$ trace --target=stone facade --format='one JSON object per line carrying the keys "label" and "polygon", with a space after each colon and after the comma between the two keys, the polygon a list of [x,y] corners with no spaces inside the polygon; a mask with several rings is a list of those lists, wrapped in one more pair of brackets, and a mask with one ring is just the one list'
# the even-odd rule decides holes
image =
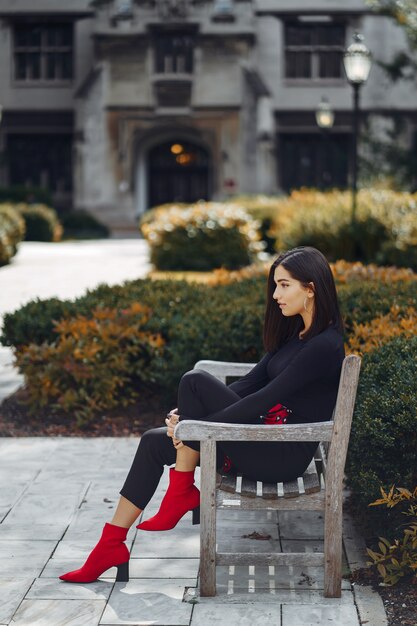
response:
{"label": "stone facade", "polygon": [[[117,227],[132,225],[150,206],[164,202],[226,198],[237,193],[277,193],[299,185],[347,186],[350,175],[349,149],[352,131],[352,90],[339,68],[341,55],[355,30],[362,32],[375,58],[386,62],[406,45],[403,32],[391,20],[371,14],[362,0],[283,1],[267,0],[163,0],[75,0],[65,8],[60,0],[29,0],[0,0],[0,103],[3,108],[3,122],[0,129],[4,156],[0,172],[2,184],[45,184],[51,186],[57,206],[89,209],[105,222]],[[383,129],[395,115],[405,121],[401,142],[409,146],[417,132],[415,84],[403,81],[392,86],[379,66],[375,62],[368,81],[361,91],[362,119],[372,118],[372,128]],[[46,138],[43,145],[54,144],[57,158],[40,160],[37,178],[18,165],[19,154],[30,144],[30,134]],[[322,96],[326,96],[335,112],[335,125],[324,139],[313,117]],[[38,55],[28,57],[27,24],[38,27]],[[72,144],[70,159],[71,185],[62,167],[68,153],[59,148],[57,137]],[[65,37],[69,39],[69,27],[61,24],[72,24],[72,66],[64,63]],[[51,54],[57,54],[58,62],[50,61]]]}

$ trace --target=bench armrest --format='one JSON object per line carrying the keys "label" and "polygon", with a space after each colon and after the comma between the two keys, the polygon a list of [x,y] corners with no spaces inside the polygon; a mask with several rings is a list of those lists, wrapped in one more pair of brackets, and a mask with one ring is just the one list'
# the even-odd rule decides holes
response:
{"label": "bench armrest", "polygon": [[333,421],[304,424],[282,425],[273,426],[265,425],[215,423],[206,421],[194,420],[185,420],[178,423],[174,431],[174,436],[179,439],[184,440],[213,441],[330,441],[333,433]]}
{"label": "bench armrest", "polygon": [[226,377],[243,377],[257,364],[255,363],[227,362],[223,361],[207,360],[200,360],[195,364],[194,369],[203,369],[225,383],[226,381]]}

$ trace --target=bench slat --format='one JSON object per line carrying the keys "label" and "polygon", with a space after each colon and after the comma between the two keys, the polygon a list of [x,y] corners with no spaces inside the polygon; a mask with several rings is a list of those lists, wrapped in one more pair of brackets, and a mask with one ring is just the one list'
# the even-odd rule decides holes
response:
{"label": "bench slat", "polygon": [[183,440],[193,440],[202,441],[206,440],[227,441],[331,441],[333,429],[333,422],[319,422],[307,424],[290,424],[270,427],[265,425],[216,423],[197,420],[183,420],[178,423],[174,430],[174,437]]}
{"label": "bench slat", "polygon": [[226,476],[222,476],[222,479],[218,488],[223,491],[233,493],[237,492],[236,491],[236,476],[232,475],[224,475]]}
{"label": "bench slat", "polygon": [[316,493],[306,494],[298,498],[289,498],[279,497],[274,499],[246,497],[242,497],[240,493],[228,493],[218,489],[217,494],[217,509],[250,510],[264,510],[268,511],[285,510],[298,510],[323,511],[325,500],[325,494],[324,490]]}
{"label": "bench slat", "polygon": [[324,554],[320,552],[312,553],[306,552],[302,553],[229,553],[221,552],[216,554],[216,565],[263,565],[296,566],[323,566],[324,560]]}
{"label": "bench slat", "polygon": [[313,458],[303,475],[304,487],[306,494],[320,491],[320,481],[315,462]]}
{"label": "bench slat", "polygon": [[242,476],[241,495],[244,496],[251,497],[255,498],[257,495],[257,487],[256,482],[243,477]]}
{"label": "bench slat", "polygon": [[262,498],[267,499],[275,499],[275,501],[278,497],[277,484],[275,483],[263,483],[262,486]]}
{"label": "bench slat", "polygon": [[284,493],[284,498],[294,498],[300,496],[298,480],[296,478],[295,480],[286,482],[283,483]]}
{"label": "bench slat", "polygon": [[[301,476],[304,486],[304,491],[306,494],[319,492],[321,488],[319,476],[313,458],[308,467],[302,477]],[[257,483],[242,477],[241,492],[241,496],[253,497],[257,497]],[[301,495],[298,480],[283,483],[283,493],[284,497],[297,497]],[[223,491],[234,493],[236,492],[236,477],[232,475],[230,476],[223,476],[218,488]],[[267,499],[278,499],[277,483],[262,483],[262,498]]]}

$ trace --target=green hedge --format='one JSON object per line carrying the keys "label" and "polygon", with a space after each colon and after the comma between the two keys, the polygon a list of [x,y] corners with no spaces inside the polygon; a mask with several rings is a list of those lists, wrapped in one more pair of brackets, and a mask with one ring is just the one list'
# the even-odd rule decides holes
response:
{"label": "green hedge", "polygon": [[64,238],[88,239],[99,238],[104,238],[108,237],[110,232],[107,226],[102,223],[89,213],[83,210],[75,210],[77,211],[72,211],[62,216],[61,221],[64,232],[63,235]]}
{"label": "green hedge", "polygon": [[4,204],[5,205],[0,205],[0,266],[7,264],[17,251],[17,245],[24,238],[25,232],[25,222],[19,213],[15,210],[13,206]]}
{"label": "green hedge", "polygon": [[387,489],[393,484],[413,490],[417,485],[417,414],[416,409],[417,387],[417,337],[394,339],[379,349],[365,355],[363,361],[348,453],[346,471],[348,482],[353,494],[352,502],[356,509],[362,514],[373,532],[387,534],[387,511],[374,507],[368,508],[368,504],[380,497],[380,485]]}
{"label": "green hedge", "polygon": [[374,318],[379,316],[388,314],[393,305],[397,305],[403,308],[410,306],[417,308],[417,281],[412,280],[408,281],[398,281],[390,283],[371,281],[355,281],[351,283],[338,286],[338,294],[347,334],[351,332],[354,321],[358,324],[370,322]]}
{"label": "green hedge", "polygon": [[[205,319],[206,311],[214,307],[232,312],[233,317],[239,317],[239,307],[251,312],[247,321],[243,318],[238,331],[244,333],[247,324],[255,317],[262,327],[266,294],[266,278],[261,276],[234,283],[210,287],[200,284],[181,281],[139,279],[115,286],[101,285],[73,302],[55,299],[43,300],[33,300],[15,312],[5,315],[3,333],[0,337],[2,345],[17,346],[21,344],[49,342],[54,340],[52,320],[56,320],[79,313],[89,315],[94,307],[101,305],[115,307],[128,305],[135,301],[142,302],[152,307],[155,315],[166,331],[176,333],[177,329],[172,327],[172,320],[180,318],[184,324],[188,324],[191,317],[195,315],[194,325],[207,326]],[[392,304],[397,304],[401,307],[412,306],[417,307],[416,280],[387,283],[372,281],[356,281],[338,286],[338,293],[348,334],[354,321],[360,323],[368,322],[375,317],[389,313]],[[223,333],[223,324],[215,331]]]}
{"label": "green hedge", "polygon": [[302,245],[308,245],[316,247],[324,253],[329,260],[361,261],[365,263],[373,262],[382,265],[394,264],[400,267],[410,267],[417,271],[417,255],[415,251],[417,243],[417,194],[374,189],[362,189],[358,191],[356,217],[352,222],[350,192],[333,190],[324,193],[314,189],[294,190],[289,197],[278,199],[274,223],[271,229],[277,238],[276,249],[287,249]]}
{"label": "green hedge", "polygon": [[[147,326],[153,332],[161,332],[167,343],[162,357],[155,365],[159,384],[169,398],[174,398],[179,377],[194,365],[195,361],[202,358],[243,361],[256,361],[262,354],[262,331],[266,292],[266,279],[262,276],[224,285],[209,286],[183,281],[152,280],[146,279],[130,281],[118,286],[101,285],[73,302],[55,299],[31,301],[16,312],[5,315],[2,335],[0,340],[4,345],[15,346],[54,341],[53,321],[79,314],[90,316],[93,309],[98,306],[118,308],[128,306],[134,302],[145,304],[152,308],[152,316]],[[355,282],[347,285],[341,285],[338,290],[348,333],[354,322],[366,322],[379,315],[388,313],[392,305],[417,307],[415,281],[399,281],[391,284]]]}
{"label": "green hedge", "polygon": [[4,202],[17,203],[38,203],[52,206],[52,197],[49,191],[45,189],[36,187],[14,186],[9,187],[0,187],[0,203]]}
{"label": "green hedge", "polygon": [[260,224],[245,210],[240,206],[235,204],[208,202],[200,202],[185,207],[175,205],[153,209],[151,215],[145,215],[140,222],[140,230],[150,246],[150,260],[158,270],[208,271],[215,268],[238,269],[250,264],[265,247],[257,230]]}
{"label": "green hedge", "polygon": [[62,228],[55,211],[49,207],[39,204],[28,205],[22,204],[17,204],[16,208],[20,213],[24,219],[26,224],[26,230],[25,241],[40,241],[47,242],[60,241],[62,234]]}
{"label": "green hedge", "polygon": [[123,308],[135,302],[146,304],[152,311],[152,316],[145,329],[155,332],[160,332],[167,343],[162,356],[157,358],[153,364],[156,379],[164,396],[175,402],[176,387],[182,374],[193,367],[195,361],[209,354],[212,359],[245,361],[256,360],[263,350],[261,340],[265,295],[265,278],[244,281],[230,285],[212,287],[180,281],[153,281],[146,279],[127,282],[123,285],[113,287],[102,285],[73,302],[55,299],[31,301],[16,312],[5,315],[2,335],[0,339],[3,344],[17,347],[31,343],[53,342],[56,338],[53,328],[53,321],[79,314],[90,316],[96,306]]}

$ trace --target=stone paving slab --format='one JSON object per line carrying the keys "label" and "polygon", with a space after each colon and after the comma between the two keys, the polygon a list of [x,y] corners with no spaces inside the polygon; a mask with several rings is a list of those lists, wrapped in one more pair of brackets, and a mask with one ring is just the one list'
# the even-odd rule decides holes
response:
{"label": "stone paving slab", "polygon": [[85,599],[96,600],[108,600],[114,585],[113,581],[106,581],[102,580],[85,585],[73,584],[66,584],[54,577],[53,579],[45,578],[40,578],[36,579],[26,595],[26,599],[61,600],[81,600]]}
{"label": "stone paving slab", "polygon": [[24,599],[13,618],[13,626],[91,626],[98,624],[106,604],[106,600],[46,600],[45,599]]}
{"label": "stone paving slab", "polygon": [[185,601],[191,602],[197,606],[206,604],[210,605],[214,603],[219,606],[219,610],[226,605],[241,604],[247,603],[249,607],[254,604],[261,604],[271,602],[278,604],[301,605],[339,606],[346,605],[355,605],[354,598],[350,588],[342,590],[341,598],[325,598],[321,590],[301,589],[290,589],[262,590],[250,594],[239,591],[233,593],[219,594],[214,598],[199,597],[198,589],[191,588],[186,591],[185,597]]}
{"label": "stone paving slab", "polygon": [[32,577],[12,578],[8,579],[2,573],[2,577],[0,581],[0,596],[1,600],[0,605],[0,624],[8,624],[23,599],[30,588],[34,580]]}
{"label": "stone paving slab", "polygon": [[352,606],[328,606],[324,605],[304,606],[290,605],[282,604],[282,621],[285,626],[306,626],[307,623],[310,626],[325,626],[329,625],[338,626],[357,626],[358,622],[358,616],[356,607]]}
{"label": "stone paving slab", "polygon": [[[268,566],[222,566],[217,568],[217,597],[202,599],[199,595],[199,527],[191,525],[191,514],[187,514],[171,532],[128,531],[128,544],[131,548],[130,583],[115,583],[116,568],[108,569],[98,582],[88,585],[71,585],[58,580],[60,574],[80,566],[99,537],[103,524],[111,519],[121,485],[137,447],[138,438],[111,439],[99,438],[92,440],[55,437],[0,441],[0,470],[7,470],[7,483],[3,478],[1,488],[11,509],[0,525],[0,608],[0,623],[33,626],[85,626],[143,624],[157,626],[199,626],[213,624],[273,623],[282,626],[313,626],[330,623],[340,626],[360,626],[356,604],[349,581],[344,580],[341,599],[323,598],[323,569]],[[301,519],[272,512],[253,512],[220,511],[218,516],[217,537],[220,548],[261,552],[283,548],[309,552],[319,548],[323,539],[319,535],[321,520],[314,514],[303,524]],[[149,517],[158,507],[168,484],[167,470],[144,516]],[[371,617],[368,622],[372,626],[372,592],[362,596],[362,610]],[[242,537],[255,531],[272,535],[267,542]],[[23,458],[24,475],[17,476],[19,462]],[[19,494],[14,502],[10,488],[18,487]],[[115,447],[117,451],[109,462],[108,455]],[[302,539],[295,537],[295,530],[301,531]]]}
{"label": "stone paving slab", "polygon": [[149,626],[189,626],[193,605],[183,602],[184,587],[195,584],[193,580],[177,582],[171,581],[164,581],[158,579],[132,580],[127,583],[116,583],[103,615],[99,623],[105,625],[122,625]]}
{"label": "stone paving slab", "polygon": [[320,512],[304,511],[302,514],[298,511],[277,511],[281,538],[286,540],[297,539],[321,539],[324,535],[324,517]]}
{"label": "stone paving slab", "polygon": [[226,624],[239,624],[239,626],[252,626],[255,624],[262,624],[262,626],[281,626],[281,608],[279,604],[273,603],[260,605],[248,606],[247,602],[230,606],[219,605],[215,601],[214,603],[194,607],[192,622],[193,626],[223,626]]}

